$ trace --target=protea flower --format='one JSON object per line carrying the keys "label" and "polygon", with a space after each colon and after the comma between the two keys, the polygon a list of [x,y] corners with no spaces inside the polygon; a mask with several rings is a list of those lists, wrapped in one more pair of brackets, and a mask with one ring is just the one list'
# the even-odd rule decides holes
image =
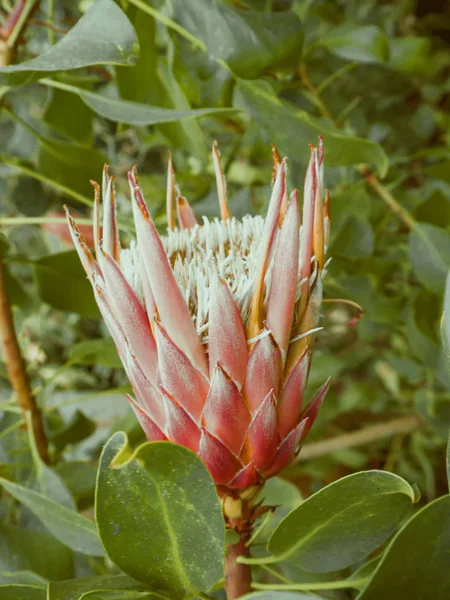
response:
{"label": "protea flower", "polygon": [[[105,166],[103,178],[103,236],[100,241],[99,186],[95,185],[94,234],[96,261],[71,217],[67,216],[73,240],[93,287],[100,311],[114,340],[137,399],[128,398],[149,440],[170,440],[193,450],[201,457],[219,488],[234,494],[279,473],[295,457],[318,412],[328,388],[328,381],[305,409],[302,405],[310,364],[314,333],[317,329],[322,299],[322,280],[329,227],[328,201],[323,202],[323,144],[320,138],[318,148],[312,148],[304,186],[302,227],[297,189],[288,196],[286,186],[287,159],[280,160],[274,148],[273,188],[266,217],[246,215],[241,221],[232,217],[227,202],[226,187],[216,143],[213,152],[221,219],[198,221],[188,201],[176,190],[172,165],[169,158],[167,197],[168,232],[164,237],[159,235],[142,196],[135,168],[128,173],[137,237],[128,249],[121,249],[117,227],[114,182]],[[178,227],[174,217],[175,194]]]}

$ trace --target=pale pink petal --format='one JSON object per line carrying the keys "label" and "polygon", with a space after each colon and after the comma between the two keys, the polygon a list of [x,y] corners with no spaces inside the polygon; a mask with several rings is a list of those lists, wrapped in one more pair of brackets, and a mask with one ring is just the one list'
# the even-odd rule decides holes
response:
{"label": "pale pink petal", "polygon": [[214,480],[217,485],[227,485],[241,469],[242,465],[237,457],[230,452],[223,443],[203,428],[198,453],[199,456],[205,464]]}
{"label": "pale pink petal", "polygon": [[198,221],[194,211],[189,203],[185,197],[179,194],[178,193],[176,203],[177,201],[177,212],[178,220],[182,229],[190,229],[196,225],[198,225]]}
{"label": "pale pink petal", "polygon": [[286,381],[283,387],[278,405],[278,419],[280,434],[283,439],[297,424],[300,418],[302,407],[302,402],[309,371],[311,353],[307,347],[293,368]]}
{"label": "pale pink petal", "polygon": [[183,407],[190,415],[196,423],[200,423],[200,419],[208,392],[209,386],[208,381],[203,374],[194,367],[189,359],[178,347],[171,339],[166,331],[159,323],[155,321],[155,335],[157,344],[159,363],[159,371],[161,378],[162,385]]}
{"label": "pale pink petal", "polygon": [[330,386],[331,378],[330,376],[325,383],[321,387],[315,395],[311,401],[302,413],[301,418],[302,420],[307,418],[308,420],[307,424],[302,434],[302,439],[304,439],[309,432],[315,420],[322,405]]}
{"label": "pale pink petal", "polygon": [[100,218],[100,210],[99,203],[100,187],[97,182],[91,180],[90,182],[93,187],[95,191],[94,196],[93,219],[93,234],[95,254],[98,260],[100,256],[100,242],[102,231],[101,233]]}
{"label": "pale pink petal", "polygon": [[306,418],[298,424],[283,441],[277,450],[273,461],[269,468],[265,470],[264,475],[268,478],[273,476],[282,471],[295,457],[299,449],[302,440],[304,436],[304,432],[309,420]]}
{"label": "pale pink petal", "polygon": [[203,425],[213,434],[218,438],[233,452],[239,456],[251,418],[249,411],[236,385],[218,363],[214,372],[210,389],[206,400],[202,418]]}
{"label": "pale pink petal", "polygon": [[197,367],[206,375],[208,372],[207,363],[203,347],[199,339],[187,305],[176,282],[162,243],[142,197],[139,187],[132,172],[129,172],[129,179],[133,197],[136,228],[143,264],[147,272],[154,298],[162,324],[176,345],[191,358]]}
{"label": "pale pink petal", "polygon": [[251,312],[247,326],[247,335],[249,339],[257,336],[261,331],[264,319],[263,299],[264,297],[264,280],[267,270],[270,256],[280,216],[280,210],[286,186],[286,159],[283,160],[278,168],[277,174],[270,201],[259,249],[259,261],[255,286],[253,294]]}
{"label": "pale pink petal", "polygon": [[161,430],[151,418],[147,412],[140,406],[136,402],[129,394],[125,394],[140,424],[146,435],[148,441],[162,441],[167,439],[163,432]]}
{"label": "pale pink petal", "polygon": [[228,487],[235,489],[246,489],[256,484],[261,480],[261,476],[256,469],[254,464],[255,463],[251,462],[239,471],[233,479],[229,482]]}
{"label": "pale pink petal", "polygon": [[227,284],[217,277],[212,280],[212,285],[209,309],[209,331],[208,335],[209,341],[209,361],[210,375],[211,377],[218,362],[220,363],[238,385],[242,385],[246,371],[248,356],[247,342],[244,328],[239,310],[233,299]]}
{"label": "pale pink petal", "polygon": [[318,153],[318,176],[319,184],[322,190],[324,189],[324,150],[323,135],[319,136]]}
{"label": "pale pink petal", "polygon": [[300,217],[297,199],[295,197],[290,200],[283,223],[275,253],[274,264],[267,310],[267,326],[271,331],[282,352],[283,360],[286,355],[290,337],[296,299],[297,278],[299,254],[299,237]]}
{"label": "pale pink petal", "polygon": [[114,177],[105,177],[107,183],[103,198],[103,222],[102,243],[102,247],[105,252],[111,256],[119,263],[120,258],[120,245],[116,214],[117,210],[116,205],[114,181]]}
{"label": "pale pink petal", "polygon": [[246,399],[249,407],[252,412],[256,411],[271,390],[278,395],[282,369],[282,365],[281,352],[272,335],[268,334],[256,341],[249,357],[244,385],[244,396]]}
{"label": "pale pink petal", "polygon": [[[300,249],[301,267],[301,279],[309,278],[311,267],[312,246],[313,238],[315,203],[316,193],[318,184],[317,179],[316,165],[317,157],[317,150],[313,149],[311,155],[306,174],[304,186],[303,211],[302,228]],[[307,281],[303,286],[307,291]]]}
{"label": "pale pink petal", "polygon": [[98,278],[102,278],[101,270],[97,262],[96,262],[83,237],[79,231],[73,218],[72,218],[66,205],[64,205],[68,226],[74,245],[84,269],[90,279],[95,274]]}
{"label": "pale pink petal", "polygon": [[193,420],[175,398],[162,387],[161,388],[164,399],[167,415],[167,423],[166,428],[167,434],[171,441],[186,447],[197,453],[200,440],[200,430]]}
{"label": "pale pink petal", "polygon": [[145,311],[115,260],[104,252],[102,264],[107,294],[110,302],[122,327],[132,352],[136,357],[141,367],[149,379],[154,381],[157,370],[158,360],[156,345],[147,315]]}
{"label": "pale pink petal", "polygon": [[245,462],[249,461],[253,461],[258,470],[264,470],[273,460],[277,449],[279,437],[278,431],[276,406],[274,392],[270,391],[255,414],[248,430],[247,439],[245,443],[242,457]]}
{"label": "pale pink petal", "polygon": [[160,390],[147,378],[135,357],[131,353],[127,346],[122,361],[128,377],[135,393],[140,403],[159,427],[165,431],[166,419],[166,413],[162,396]]}

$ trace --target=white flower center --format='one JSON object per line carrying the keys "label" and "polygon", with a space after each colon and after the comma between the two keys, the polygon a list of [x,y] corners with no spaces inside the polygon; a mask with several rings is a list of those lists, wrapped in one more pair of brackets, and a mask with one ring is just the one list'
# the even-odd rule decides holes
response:
{"label": "white flower center", "polygon": [[[203,217],[203,226],[196,226],[189,230],[176,229],[168,232],[166,236],[162,236],[162,241],[176,280],[185,298],[199,335],[207,330],[209,310],[211,282],[216,273],[227,283],[245,324],[249,316],[259,259],[259,248],[265,220],[260,216],[246,215],[241,221],[234,218],[224,221],[217,219],[211,221]],[[127,279],[139,298],[143,301],[142,283],[140,273],[140,263],[137,245],[133,242],[129,249],[122,250],[120,258],[123,271]],[[267,279],[271,278],[268,272]]]}

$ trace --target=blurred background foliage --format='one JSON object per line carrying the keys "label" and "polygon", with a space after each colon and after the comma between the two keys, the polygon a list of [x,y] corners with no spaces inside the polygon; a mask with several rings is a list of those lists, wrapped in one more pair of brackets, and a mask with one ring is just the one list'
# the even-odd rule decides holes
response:
{"label": "blurred background foliage", "polygon": [[[103,443],[113,430],[126,430],[134,443],[143,437],[122,393],[129,389],[113,345],[98,314],[92,293],[69,241],[61,212],[65,202],[86,226],[92,218],[92,188],[88,180],[100,180],[103,163],[108,162],[117,178],[119,221],[124,246],[134,236],[125,172],[136,163],[145,196],[161,231],[165,229],[165,178],[168,150],[172,149],[178,186],[200,215],[218,215],[214,174],[208,149],[217,138],[227,178],[231,210],[235,216],[264,212],[270,191],[272,143],[289,159],[289,183],[301,189],[310,145],[322,133],[325,139],[326,183],[331,192],[331,261],[325,285],[323,330],[318,336],[309,393],[332,374],[332,387],[300,461],[285,473],[306,494],[350,472],[370,468],[386,469],[417,483],[426,502],[446,492],[444,449],[450,423],[450,383],[441,347],[440,325],[446,276],[450,265],[450,14],[447,2],[418,0],[192,0],[42,1],[21,33],[11,68],[5,58],[0,73],[0,240],[19,337],[51,445],[53,468],[47,473],[52,489],[87,512],[92,507],[96,462]],[[36,460],[11,393],[4,365],[0,365],[1,392],[0,473],[3,477],[29,480]],[[31,550],[11,565],[0,550],[2,569],[29,569],[49,578],[54,577]],[[332,299],[350,299],[362,305],[365,314],[355,325],[355,308]],[[57,578],[70,577],[70,561],[59,560]],[[53,540],[40,533],[50,552],[59,552]],[[320,446],[320,440],[337,438],[333,447]],[[2,15],[10,10],[12,2],[1,0]],[[13,502],[1,509],[14,515]]]}

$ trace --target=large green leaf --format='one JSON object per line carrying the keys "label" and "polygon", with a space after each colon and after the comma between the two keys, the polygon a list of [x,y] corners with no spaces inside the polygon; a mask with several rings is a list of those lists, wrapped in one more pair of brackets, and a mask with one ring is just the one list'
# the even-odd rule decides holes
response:
{"label": "large green leaf", "polygon": [[108,441],[101,456],[96,490],[96,517],[101,538],[108,555],[125,573],[162,591],[168,590],[177,597],[183,597],[186,592],[206,591],[212,587],[223,574],[224,536],[224,524],[221,509],[212,479],[200,459],[186,448],[165,442],[145,443],[132,453],[125,434],[118,432]]}
{"label": "large green leaf", "polygon": [[409,237],[409,255],[412,267],[417,278],[427,289],[438,294],[444,293],[445,282],[450,266],[450,233],[433,225],[426,223],[419,223],[415,225]]}
{"label": "large green leaf", "polygon": [[365,26],[349,24],[344,24],[342,26],[331,28],[329,32],[321,38],[319,43],[327,48],[336,55],[347,60],[364,63],[373,62],[385,62],[389,56],[389,44],[387,39],[380,29],[374,25]]}
{"label": "large green leaf", "polygon": [[358,596],[358,600],[398,600],[402,599],[427,600],[447,600],[450,596],[450,579],[449,560],[450,538],[450,494],[432,502],[414,515],[397,534],[390,544],[366,589]]}
{"label": "large green leaf", "polygon": [[300,58],[303,42],[302,24],[294,12],[288,11],[271,13],[239,10],[217,0],[197,0],[186,9],[185,0],[171,0],[175,10],[175,18],[192,34],[204,44],[209,56],[225,62],[236,75],[245,78],[257,78],[270,69],[296,65]]}
{"label": "large green leaf", "polygon": [[133,28],[127,17],[113,0],[97,0],[90,9],[66,35],[56,44],[50,47],[39,56],[31,60],[14,65],[0,68],[0,83],[4,85],[17,85],[55,72],[70,70],[93,65],[104,64],[117,64],[122,65],[133,64],[138,51],[137,37]]}
{"label": "large green leaf", "polygon": [[41,300],[60,310],[74,312],[86,317],[98,317],[99,313],[91,287],[77,255],[76,251],[69,251],[44,257],[33,263],[35,275]]}
{"label": "large green leaf", "polygon": [[[92,593],[96,597],[95,592],[113,593],[112,592],[122,591],[121,598],[129,598],[123,593],[127,591],[146,591],[144,586],[129,577],[125,575],[106,575],[104,576],[98,576],[84,577],[74,580],[70,580],[59,582],[50,582],[48,586],[48,593],[47,600],[78,600],[86,595],[90,597]],[[164,596],[157,593],[148,591],[148,594],[139,596],[143,600],[164,600]]]}
{"label": "large green leaf", "polygon": [[28,585],[12,584],[0,585],[0,596],[2,600],[46,600],[46,592],[45,588]]}
{"label": "large green leaf", "polygon": [[410,511],[415,498],[415,492],[406,481],[393,474],[380,471],[369,471],[354,474],[343,478],[327,486],[306,500],[283,520],[271,536],[267,549],[274,555],[268,561],[287,559],[303,569],[314,572],[328,572],[344,568],[362,559],[379,546],[400,524]]}
{"label": "large green leaf", "polygon": [[444,297],[444,302],[443,313],[441,323],[441,331],[442,341],[444,353],[444,358],[447,368],[447,369],[450,374],[450,270],[447,276],[445,292]]}
{"label": "large green leaf", "polygon": [[[111,98],[70,85],[52,82],[51,86],[60,88],[78,95],[92,110],[101,116],[114,122],[140,126],[150,125],[173,122],[183,119],[196,118],[226,112],[234,111],[236,109],[230,108],[217,108],[183,109],[179,110],[175,109],[158,107],[126,100]],[[48,83],[47,79],[43,83]]]}
{"label": "large green leaf", "polygon": [[44,532],[36,531],[0,524],[0,571],[22,571],[26,570],[34,572],[48,579],[59,580],[73,577],[73,552],[51,536]]}
{"label": "large green leaf", "polygon": [[284,591],[258,591],[260,592],[255,592],[242,596],[239,600],[322,600],[322,597],[314,595],[300,593],[296,592]]}
{"label": "large green leaf", "polygon": [[237,106],[246,110],[260,125],[267,135],[270,141],[278,146],[280,150],[292,160],[296,160],[300,152],[303,157],[305,152],[301,148],[306,148],[309,143],[316,143],[319,135],[323,134],[326,154],[326,166],[341,166],[368,163],[374,165],[381,176],[386,175],[388,168],[388,159],[382,148],[376,143],[360,138],[343,134],[322,120],[313,117],[293,105],[288,104],[277,98],[270,86],[265,81],[253,82],[239,80],[238,87]]}
{"label": "large green leaf", "polygon": [[82,515],[70,510],[41,494],[25,487],[2,478],[0,478],[0,484],[9,493],[28,508],[58,540],[73,550],[92,556],[102,556],[104,552],[97,533],[94,523]]}

